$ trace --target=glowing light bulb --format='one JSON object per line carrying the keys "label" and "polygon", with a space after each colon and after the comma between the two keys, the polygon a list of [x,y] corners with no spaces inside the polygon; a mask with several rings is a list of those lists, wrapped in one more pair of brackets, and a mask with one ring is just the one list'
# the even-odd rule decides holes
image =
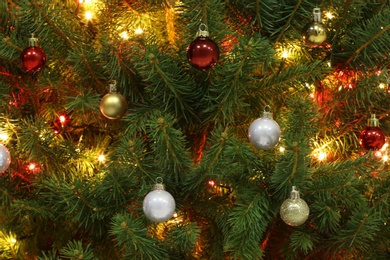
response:
{"label": "glowing light bulb", "polygon": [[103,155],[99,155],[98,158],[99,163],[100,162],[104,162],[105,160],[105,156]]}
{"label": "glowing light bulb", "polygon": [[281,146],[279,149],[279,150],[282,154],[283,152],[284,154],[285,148]]}
{"label": "glowing light bulb", "polygon": [[215,181],[211,180],[209,180],[208,183],[211,187],[214,187],[215,185]]}
{"label": "glowing light bulb", "polygon": [[7,133],[0,133],[0,139],[4,141],[5,141],[9,138],[8,137]]}
{"label": "glowing light bulb", "polygon": [[129,38],[129,37],[126,31],[125,31],[121,33],[120,32],[120,36],[124,39],[125,39],[125,40]]}
{"label": "glowing light bulb", "polygon": [[66,117],[62,115],[58,117],[60,118],[59,119],[62,125],[63,124],[64,124],[66,120]]}
{"label": "glowing light bulb", "polygon": [[383,89],[387,86],[383,83],[380,83],[379,86],[379,88]]}
{"label": "glowing light bulb", "polygon": [[289,55],[288,54],[287,50],[284,50],[282,54],[282,58],[285,59],[287,59]]}
{"label": "glowing light bulb", "polygon": [[139,35],[143,33],[143,29],[139,27],[139,29],[138,27],[135,31],[135,34]]}
{"label": "glowing light bulb", "polygon": [[86,11],[85,16],[87,20],[91,20],[93,15],[92,16],[92,12],[88,11]]}
{"label": "glowing light bulb", "polygon": [[382,160],[385,162],[389,161],[388,160],[388,155],[383,155]]}
{"label": "glowing light bulb", "polygon": [[30,163],[28,166],[28,168],[30,171],[34,171],[36,167],[36,164],[34,163]]}
{"label": "glowing light bulb", "polygon": [[318,160],[322,161],[326,159],[327,155],[326,152],[319,152],[318,155]]}
{"label": "glowing light bulb", "polygon": [[333,19],[334,17],[334,15],[330,12],[326,12],[325,15],[328,19]]}
{"label": "glowing light bulb", "polygon": [[179,215],[176,213],[174,213],[173,216],[175,218]]}

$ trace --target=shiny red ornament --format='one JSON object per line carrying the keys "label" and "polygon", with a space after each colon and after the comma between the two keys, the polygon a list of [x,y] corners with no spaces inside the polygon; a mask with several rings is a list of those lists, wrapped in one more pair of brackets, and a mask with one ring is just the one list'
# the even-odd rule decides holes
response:
{"label": "shiny red ornament", "polygon": [[379,120],[375,118],[375,114],[373,114],[370,119],[369,126],[368,126],[361,131],[359,138],[359,142],[362,147],[366,150],[378,150],[382,148],[386,141],[385,134],[381,128],[379,128]]}
{"label": "shiny red ornament", "polygon": [[21,64],[24,69],[28,72],[38,72],[45,66],[46,60],[46,55],[44,51],[44,50],[37,46],[37,39],[32,36],[29,40],[29,47],[25,48],[22,52],[20,58]]}
{"label": "shiny red ornament", "polygon": [[201,30],[202,26],[207,27],[203,24],[201,24],[197,38],[188,46],[186,51],[188,60],[191,65],[198,70],[205,71],[215,66],[219,59],[219,49],[217,44],[207,36],[209,35],[207,30]]}

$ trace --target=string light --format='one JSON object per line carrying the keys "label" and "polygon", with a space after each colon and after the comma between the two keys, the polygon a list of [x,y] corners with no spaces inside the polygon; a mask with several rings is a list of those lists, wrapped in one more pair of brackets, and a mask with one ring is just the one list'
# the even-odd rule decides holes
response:
{"label": "string light", "polygon": [[121,33],[120,32],[120,36],[124,39],[127,40],[129,37],[126,31],[125,31]]}
{"label": "string light", "polygon": [[282,58],[285,59],[287,59],[289,55],[288,56],[288,51],[285,49],[284,49],[282,54]]}
{"label": "string light", "polygon": [[214,187],[216,185],[214,180],[209,180],[208,183],[211,187]]}
{"label": "string light", "polygon": [[379,86],[380,89],[382,89],[386,88],[386,85],[384,83],[380,83]]}
{"label": "string light", "polygon": [[8,138],[9,138],[7,133],[3,132],[4,133],[0,133],[0,139],[4,141],[8,140]]}
{"label": "string light", "polygon": [[327,153],[322,151],[320,152],[319,152],[317,157],[318,159],[318,160],[322,161],[326,159],[327,155]]}
{"label": "string light", "polygon": [[99,155],[98,157],[98,161],[102,163],[105,161],[105,156],[103,155]]}
{"label": "string light", "polygon": [[330,12],[326,12],[325,15],[328,19],[333,19],[334,17],[334,15]]}
{"label": "string light", "polygon": [[284,153],[285,149],[284,147],[280,146],[279,149],[280,152],[283,153]]}
{"label": "string light", "polygon": [[86,11],[85,16],[87,20],[91,20],[93,15],[92,16],[92,12],[90,11]]}
{"label": "string light", "polygon": [[139,29],[138,27],[135,31],[135,34],[139,35],[143,33],[143,29],[139,27]]}
{"label": "string light", "polygon": [[28,165],[28,169],[31,171],[34,171],[36,168],[36,164],[35,163],[31,163]]}

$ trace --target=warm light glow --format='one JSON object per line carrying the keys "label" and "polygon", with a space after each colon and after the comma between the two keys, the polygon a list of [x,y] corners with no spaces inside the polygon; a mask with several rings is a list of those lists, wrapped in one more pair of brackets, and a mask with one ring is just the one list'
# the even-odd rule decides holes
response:
{"label": "warm light glow", "polygon": [[383,155],[381,151],[375,151],[375,153],[374,153],[377,158],[383,158],[382,155]]}
{"label": "warm light glow", "polygon": [[7,133],[0,133],[0,139],[4,141],[5,141],[9,138],[8,137]]}
{"label": "warm light glow", "polygon": [[285,150],[285,148],[281,146],[280,148],[279,146],[279,150],[282,154]]}
{"label": "warm light glow", "polygon": [[282,57],[283,59],[287,59],[288,58],[288,54],[287,50],[283,50]]}
{"label": "warm light glow", "polygon": [[129,38],[128,34],[125,30],[124,32],[120,33],[120,35],[124,40],[125,38],[125,40]]}
{"label": "warm light glow", "polygon": [[17,242],[16,238],[12,237],[9,238],[10,244],[15,244]]}
{"label": "warm light glow", "polygon": [[35,163],[31,163],[28,165],[28,169],[32,171],[35,170],[36,166],[36,164]]}
{"label": "warm light glow", "polygon": [[216,185],[215,182],[216,181],[210,180],[209,179],[208,184],[213,187]]}
{"label": "warm light glow", "polygon": [[103,155],[99,155],[98,160],[100,162],[104,162],[105,160],[105,156]]}
{"label": "warm light glow", "polygon": [[319,152],[318,155],[318,160],[322,161],[326,159],[327,155],[326,152]]}
{"label": "warm light glow", "polygon": [[388,161],[388,155],[384,155],[382,158],[383,161],[386,162]]}
{"label": "warm light glow", "polygon": [[176,213],[174,213],[173,216],[175,218],[179,215]]}
{"label": "warm light glow", "polygon": [[88,11],[87,12],[86,10],[85,16],[87,20],[88,20],[92,19],[92,15],[93,17],[92,12]]}
{"label": "warm light glow", "polygon": [[383,83],[380,83],[379,86],[379,88],[383,89],[387,86]]}
{"label": "warm light glow", "polygon": [[143,33],[143,29],[142,28],[138,28],[135,30],[135,34],[139,35]]}
{"label": "warm light glow", "polygon": [[328,19],[333,19],[334,17],[334,15],[330,12],[326,12],[325,15]]}
{"label": "warm light glow", "polygon": [[63,124],[64,124],[66,120],[66,117],[62,115],[58,117],[60,118],[59,119],[62,125]]}

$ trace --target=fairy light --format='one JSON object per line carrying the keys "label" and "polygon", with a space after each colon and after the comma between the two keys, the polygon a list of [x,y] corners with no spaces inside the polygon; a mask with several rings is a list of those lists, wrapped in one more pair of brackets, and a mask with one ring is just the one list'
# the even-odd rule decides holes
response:
{"label": "fairy light", "polygon": [[287,59],[289,55],[287,50],[285,49],[284,49],[282,55],[282,57],[283,59]]}
{"label": "fairy light", "polygon": [[3,142],[4,141],[8,140],[9,137],[7,133],[3,132],[4,133],[0,133],[0,138]]}
{"label": "fairy light", "polygon": [[124,39],[127,40],[129,37],[127,32],[125,31],[121,33],[120,32],[120,36]]}
{"label": "fairy light", "polygon": [[62,116],[59,116],[60,123],[63,124],[66,122],[66,117],[64,115],[60,115]]}
{"label": "fairy light", "polygon": [[318,160],[322,161],[326,159],[327,155],[327,153],[322,151],[320,152],[319,152],[317,156]]}
{"label": "fairy light", "polygon": [[85,16],[85,17],[87,20],[91,20],[93,15],[92,16],[92,12],[90,11],[86,11]]}
{"label": "fairy light", "polygon": [[334,17],[334,15],[330,12],[329,11],[325,13],[325,16],[329,19],[333,19]]}
{"label": "fairy light", "polygon": [[285,147],[280,146],[279,149],[280,152],[283,153],[285,152]]}
{"label": "fairy light", "polygon": [[138,27],[135,31],[135,34],[139,35],[143,33],[143,29],[139,27],[139,29]]}
{"label": "fairy light", "polygon": [[98,161],[102,163],[105,161],[105,156],[102,154],[98,156]]}
{"label": "fairy light", "polygon": [[379,86],[380,89],[382,89],[386,88],[386,85],[384,83],[380,83]]}
{"label": "fairy light", "polygon": [[388,155],[383,155],[382,160],[385,162],[389,161],[388,160]]}
{"label": "fairy light", "polygon": [[209,180],[208,183],[211,187],[214,187],[216,185],[214,180]]}
{"label": "fairy light", "polygon": [[31,163],[28,165],[28,169],[31,171],[34,171],[36,168],[36,164],[35,163]]}

